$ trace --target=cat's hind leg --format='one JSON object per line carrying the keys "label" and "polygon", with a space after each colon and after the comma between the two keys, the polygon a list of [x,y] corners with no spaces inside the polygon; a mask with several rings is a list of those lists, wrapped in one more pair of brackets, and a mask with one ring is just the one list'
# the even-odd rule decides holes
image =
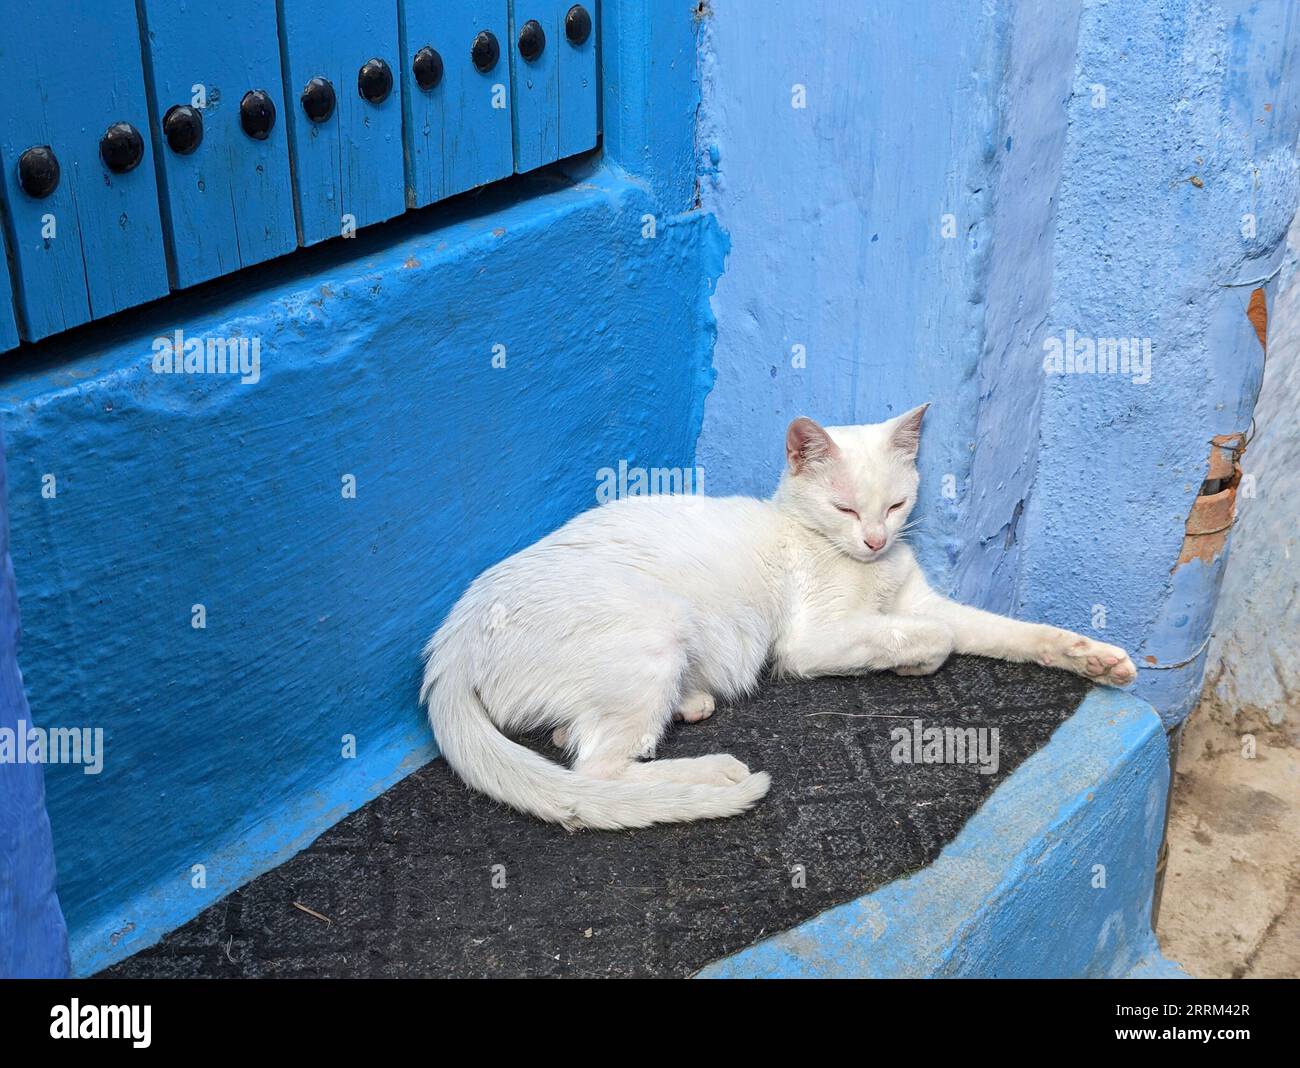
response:
{"label": "cat's hind leg", "polygon": [[700,691],[684,694],[672,716],[676,720],[691,723],[699,722],[710,717],[716,709],[716,700],[711,694]]}
{"label": "cat's hind leg", "polygon": [[[569,727],[562,726],[554,729],[552,733],[552,742],[558,748],[568,750],[571,736]],[[648,759],[653,757],[657,746],[657,739],[647,734],[643,744],[633,756]]]}
{"label": "cat's hind leg", "polygon": [[684,649],[681,656],[652,657],[653,663],[641,664],[633,674],[636,684],[621,686],[605,697],[617,703],[611,710],[576,715],[561,730],[568,749],[575,754],[573,770],[579,774],[597,778],[647,782],[666,782],[726,786],[742,782],[751,774],[747,765],[728,754],[640,762],[643,757],[652,755],[676,709],[682,707],[681,691],[686,665]]}
{"label": "cat's hind leg", "polygon": [[[637,758],[652,754],[659,736],[648,732],[643,735],[615,734],[605,731],[603,736],[573,763],[573,771],[592,777],[645,782],[665,782],[725,786],[738,784],[750,776],[750,769],[741,761],[727,754],[713,754],[697,757],[642,761]],[[565,731],[567,742],[574,743],[574,736],[563,727],[556,732]]]}
{"label": "cat's hind leg", "polygon": [[675,782],[725,786],[743,782],[751,773],[747,765],[729,754],[713,754],[692,758],[677,758],[657,760],[634,764],[629,768],[624,777],[630,780],[658,782]]}

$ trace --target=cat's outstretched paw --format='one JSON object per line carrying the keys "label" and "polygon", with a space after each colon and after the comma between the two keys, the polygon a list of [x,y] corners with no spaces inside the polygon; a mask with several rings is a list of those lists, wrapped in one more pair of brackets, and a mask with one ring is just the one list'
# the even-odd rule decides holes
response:
{"label": "cat's outstretched paw", "polygon": [[1077,635],[1070,634],[1060,651],[1059,659],[1049,654],[1042,662],[1047,666],[1062,667],[1104,685],[1120,687],[1128,685],[1136,679],[1136,668],[1126,652],[1121,648]]}
{"label": "cat's outstretched paw", "polygon": [[690,723],[699,722],[711,716],[715,710],[716,704],[714,697],[708,693],[700,692],[686,695],[674,713],[674,719]]}

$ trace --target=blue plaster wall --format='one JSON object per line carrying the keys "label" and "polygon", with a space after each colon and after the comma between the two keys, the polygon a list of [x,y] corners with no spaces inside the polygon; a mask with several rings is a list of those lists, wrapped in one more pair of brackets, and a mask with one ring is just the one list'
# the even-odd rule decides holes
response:
{"label": "blue plaster wall", "polygon": [[[1248,430],[1265,355],[1245,314],[1251,291],[1261,283],[1271,304],[1286,235],[1300,193],[1294,149],[1300,128],[1300,10],[1293,4],[1238,0],[1166,0],[1136,5],[1085,4],[1064,168],[1058,197],[1051,333],[1073,329],[1096,336],[1147,335],[1153,339],[1152,381],[1146,386],[1084,376],[1052,378],[1044,393],[1039,471],[1026,508],[1020,607],[1071,626],[1085,628],[1094,604],[1106,606],[1108,638],[1135,651],[1140,672],[1138,688],[1171,724],[1189,713],[1199,689],[1223,559],[1174,567],[1183,539],[1183,525],[1206,470],[1211,436]],[[1106,85],[1107,107],[1091,108],[1087,85]],[[1256,215],[1256,237],[1242,237],[1245,213]]]}
{"label": "blue plaster wall", "polygon": [[[921,4],[829,5],[798,1],[771,5],[764,18],[741,6],[716,4],[702,26],[701,202],[715,214],[731,246],[713,301],[719,335],[713,358],[718,380],[708,398],[698,455],[712,492],[770,493],[783,462],[785,426],[801,412],[830,424],[877,421],[932,399],[923,454],[922,557],[940,577],[958,554],[956,501],[941,496],[941,478],[950,472],[961,487],[968,484],[979,398],[976,388],[989,246],[989,209],[998,150],[998,100],[1007,45],[1005,19],[986,16],[979,0]],[[952,214],[955,237],[943,237],[943,215]],[[805,108],[794,107],[797,85],[803,87]],[[806,367],[799,368],[795,345],[804,345]]]}
{"label": "blue plaster wall", "polygon": [[1294,562],[1300,557],[1300,435],[1295,431],[1300,411],[1300,290],[1295,269],[1300,265],[1300,221],[1297,217],[1289,231],[1287,261],[1278,279],[1279,299],[1271,309],[1268,358],[1250,446],[1243,461],[1244,477],[1253,481],[1253,495],[1239,494],[1237,523],[1233,531],[1233,551],[1226,566],[1207,658],[1206,702],[1231,715],[1256,716],[1300,732],[1300,569]]}
{"label": "blue plaster wall", "polygon": [[[652,61],[649,72],[624,48],[604,84],[605,155],[404,218],[9,357],[0,373],[0,410],[11,445],[10,503],[26,633],[23,668],[36,723],[104,728],[106,756],[102,775],[60,765],[47,768],[48,801],[76,972],[88,973],[143,946],[301,846],[435,753],[416,698],[420,647],[474,574],[596,503],[597,471],[616,464],[690,467],[708,381],[712,322],[707,299],[726,245],[709,215],[693,210],[692,125],[697,100],[693,8],[652,2],[605,5],[606,26]],[[154,374],[152,340],[180,328],[189,336],[259,338],[260,380]],[[42,475],[55,475],[58,496],[42,498]],[[343,475],[356,476],[356,499],[343,497]],[[193,605],[205,606],[206,628],[192,627]],[[343,758],[344,735],[356,737],[356,758]],[[492,366],[496,345],[505,346],[505,368]]]}
{"label": "blue plaster wall", "polygon": [[[69,967],[67,931],[58,901],[50,825],[45,807],[43,767],[39,764],[0,762],[0,978],[63,978]],[[6,476],[3,443],[0,439],[0,728],[18,734],[20,722],[32,723],[16,656],[20,629],[14,573],[9,548],[9,526],[5,500]]]}
{"label": "blue plaster wall", "polygon": [[[702,36],[702,203],[716,214],[731,249],[715,293],[717,385],[708,397],[698,454],[712,492],[769,492],[780,469],[785,423],[800,412],[830,423],[880,420],[927,399],[933,401],[923,442],[920,556],[934,580],[969,602],[1056,623],[1125,645],[1143,668],[1138,687],[1170,724],[1188,713],[1199,683],[1222,560],[1175,567],[1190,506],[1205,474],[1211,436],[1247,428],[1264,357],[1244,310],[1252,288],[1261,283],[1270,297],[1297,196],[1295,145],[1300,128],[1300,10],[1279,0],[1152,0],[1136,4],[1091,0],[835,5],[789,0],[758,21],[748,11],[717,4]],[[1043,340],[1072,330],[1090,337],[1147,336],[1153,341],[1153,380],[1142,386],[1112,376],[1045,376]],[[791,366],[793,344],[806,345],[806,369]],[[794,85],[806,86],[806,108],[791,107]],[[943,215],[955,217],[957,238],[943,238]],[[1245,213],[1255,215],[1256,236],[1241,236]]]}

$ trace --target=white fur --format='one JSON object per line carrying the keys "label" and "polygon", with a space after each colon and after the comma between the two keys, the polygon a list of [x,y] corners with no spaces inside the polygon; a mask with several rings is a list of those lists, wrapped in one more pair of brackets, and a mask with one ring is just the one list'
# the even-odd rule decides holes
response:
{"label": "white fur", "polygon": [[[807,418],[794,421],[787,435],[788,467],[772,499],[659,496],[622,499],[588,512],[477,577],[427,645],[422,696],[443,755],[467,784],[519,810],[571,828],[625,828],[737,815],[765,796],[771,780],[728,755],[648,761],[673,718],[694,722],[712,714],[716,699],[734,699],[754,689],[765,666],[797,677],[888,670],[904,674],[930,674],[954,651],[1058,666],[1115,686],[1131,682],[1136,672],[1123,650],[1054,627],[1019,622],[956,604],[931,591],[903,538],[918,483],[915,460],[924,406],[881,425],[822,428]],[[569,771],[506,736],[548,727],[574,760]]]}

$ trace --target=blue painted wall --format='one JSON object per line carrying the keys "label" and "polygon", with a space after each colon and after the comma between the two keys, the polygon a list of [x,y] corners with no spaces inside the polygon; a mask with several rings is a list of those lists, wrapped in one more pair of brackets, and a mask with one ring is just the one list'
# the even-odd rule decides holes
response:
{"label": "blue painted wall", "polygon": [[[60,978],[66,976],[69,968],[67,932],[58,901],[50,825],[45,807],[43,767],[38,763],[17,763],[13,752],[0,763],[0,978]],[[16,657],[20,629],[14,573],[9,548],[9,526],[5,500],[6,478],[3,441],[0,441],[0,730],[16,739],[32,722]]]}
{"label": "blue painted wall", "polygon": [[[732,248],[715,294],[717,386],[708,397],[698,455],[712,492],[769,492],[780,469],[783,426],[800,412],[828,422],[877,421],[929,398],[918,549],[934,580],[970,602],[1070,627],[1128,647],[1142,668],[1138,688],[1171,723],[1186,715],[1197,692],[1222,561],[1176,567],[1189,509],[1206,473],[1210,437],[1247,429],[1264,357],[1245,308],[1257,284],[1269,295],[1298,196],[1294,143],[1300,130],[1300,10],[1290,3],[1237,0],[1160,0],[1136,5],[1080,0],[831,7],[793,0],[762,21],[720,4],[705,23],[700,144],[703,204],[716,214]],[[1148,337],[1154,355],[1148,384],[1115,375],[1044,373],[1045,340],[1070,332],[1087,338]]]}
{"label": "blue painted wall", "polygon": [[1205,706],[1245,719],[1257,715],[1276,724],[1292,723],[1300,731],[1295,715],[1300,712],[1300,570],[1293,562],[1300,557],[1300,434],[1295,433],[1300,404],[1300,290],[1295,269],[1300,265],[1300,217],[1290,228],[1286,264],[1278,276],[1279,299],[1271,309],[1268,359],[1259,404],[1255,412],[1256,430],[1242,465],[1254,496],[1239,495],[1238,520],[1233,532],[1233,551],[1226,567],[1215,619],[1213,640],[1207,650]]}
{"label": "blue painted wall", "polygon": [[[1096,604],[1106,607],[1108,638],[1135,651],[1141,692],[1170,724],[1188,715],[1198,694],[1223,557],[1208,566],[1194,560],[1175,569],[1188,513],[1206,473],[1212,436],[1248,430],[1265,355],[1245,311],[1252,291],[1261,284],[1271,304],[1287,229],[1300,197],[1295,152],[1300,123],[1300,10],[1293,4],[1237,0],[1163,2],[1138,5],[1085,4],[1054,240],[1057,248],[1047,332],[1152,338],[1152,382],[1144,386],[1101,376],[1056,377],[1045,384],[1038,474],[1024,515],[1025,545],[1018,601],[1024,610],[1082,627]],[[1106,108],[1091,107],[1090,84],[1106,86]],[[1254,237],[1242,233],[1246,215],[1254,215]]]}
{"label": "blue painted wall", "polygon": [[702,39],[701,196],[729,238],[730,252],[712,304],[718,321],[715,387],[709,396],[698,455],[712,492],[770,493],[781,468],[785,425],[801,412],[830,424],[878,421],[931,398],[924,452],[922,556],[934,572],[944,573],[961,548],[956,538],[957,501],[941,496],[942,476],[951,473],[964,492],[972,463],[986,264],[1005,32],[999,20],[983,17],[978,0],[951,4],[828,5],[799,2],[777,4],[764,19],[733,5],[714,5]]}

